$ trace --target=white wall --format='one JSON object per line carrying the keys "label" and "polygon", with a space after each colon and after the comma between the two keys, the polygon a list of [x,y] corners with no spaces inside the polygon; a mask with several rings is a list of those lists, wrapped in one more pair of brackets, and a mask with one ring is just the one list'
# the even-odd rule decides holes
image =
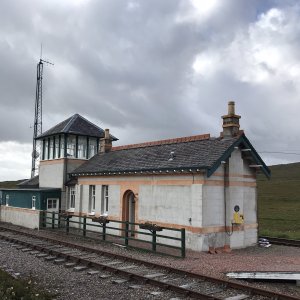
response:
{"label": "white wall", "polygon": [[50,164],[49,165],[49,161],[44,162],[40,162],[39,171],[39,186],[42,187],[63,188],[64,188],[64,160],[60,160],[60,163]]}
{"label": "white wall", "polygon": [[200,226],[202,225],[202,184],[195,184],[188,186],[160,185],[141,185],[140,188],[138,204],[139,218],[140,220],[149,221],[154,221],[172,224]]}
{"label": "white wall", "polygon": [[10,223],[32,229],[37,229],[39,228],[40,218],[40,212],[39,210],[35,210],[24,208],[19,208],[1,205],[1,221]]}

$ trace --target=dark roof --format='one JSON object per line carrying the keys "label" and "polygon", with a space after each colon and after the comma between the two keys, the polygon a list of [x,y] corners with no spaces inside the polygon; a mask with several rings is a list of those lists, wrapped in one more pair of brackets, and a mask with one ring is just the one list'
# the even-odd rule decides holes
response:
{"label": "dark roof", "polygon": [[115,175],[119,173],[150,172],[162,171],[163,172],[208,170],[207,171],[209,177],[215,171],[222,161],[227,159],[236,146],[240,146],[244,148],[252,147],[251,157],[247,158],[256,164],[262,165],[265,173],[269,178],[270,172],[250,143],[243,133],[237,137],[222,139],[224,138],[210,138],[209,135],[203,135],[202,138],[194,138],[190,137],[186,138],[168,140],[160,141],[163,143],[155,142],[116,147],[107,153],[99,153],[71,173],[72,176],[85,175]]}
{"label": "dark roof", "polygon": [[16,185],[20,188],[39,188],[39,177],[38,175],[30,179],[25,180],[18,184]]}
{"label": "dark roof", "polygon": [[[86,119],[78,114],[76,114],[56,125],[43,133],[36,138],[39,139],[50,136],[63,133],[67,133],[71,134],[87,136],[100,138],[104,137],[104,130]],[[115,141],[118,140],[117,138],[112,135],[110,135],[111,139]]]}

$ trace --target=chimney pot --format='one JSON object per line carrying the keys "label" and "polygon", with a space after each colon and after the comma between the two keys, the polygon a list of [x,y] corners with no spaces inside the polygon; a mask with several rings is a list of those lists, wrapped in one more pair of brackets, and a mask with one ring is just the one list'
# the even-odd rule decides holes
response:
{"label": "chimney pot", "polygon": [[109,135],[109,129],[105,129],[105,133],[104,137],[105,139],[109,139],[110,138]]}
{"label": "chimney pot", "polygon": [[110,151],[111,151],[112,145],[112,139],[110,138],[109,129],[105,129],[104,133],[104,137],[100,139],[100,146],[99,148],[101,153],[106,153]]}
{"label": "chimney pot", "polygon": [[235,113],[235,102],[233,101],[229,101],[228,104],[228,115],[234,115]]}
{"label": "chimney pot", "polygon": [[238,135],[239,133],[240,124],[239,123],[240,116],[235,114],[235,102],[233,101],[229,101],[228,104],[228,114],[223,116],[222,115],[223,123],[223,131],[221,134],[224,138],[233,137]]}

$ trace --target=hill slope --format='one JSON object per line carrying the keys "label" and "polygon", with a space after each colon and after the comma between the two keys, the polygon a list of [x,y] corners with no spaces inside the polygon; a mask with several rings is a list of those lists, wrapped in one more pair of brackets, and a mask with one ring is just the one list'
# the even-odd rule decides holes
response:
{"label": "hill slope", "polygon": [[19,187],[16,185],[24,181],[26,179],[21,179],[23,180],[11,181],[6,181],[0,182],[0,188],[9,188],[13,189]]}
{"label": "hill slope", "polygon": [[277,165],[270,167],[272,174],[271,180],[267,180],[263,175],[258,175],[258,207],[259,229],[259,234],[280,237],[298,239],[300,240],[300,163],[291,163],[293,164]]}

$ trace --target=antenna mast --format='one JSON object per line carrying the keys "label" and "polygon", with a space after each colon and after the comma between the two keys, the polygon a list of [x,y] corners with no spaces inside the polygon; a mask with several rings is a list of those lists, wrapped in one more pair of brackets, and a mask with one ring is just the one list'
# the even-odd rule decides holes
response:
{"label": "antenna mast", "polygon": [[34,125],[33,142],[32,161],[31,178],[32,178],[38,174],[38,167],[40,152],[40,143],[37,143],[36,139],[42,132],[42,90],[43,68],[43,63],[45,63],[53,65],[53,64],[40,58],[40,60],[38,64],[37,65],[37,78],[36,89],[35,108]]}

